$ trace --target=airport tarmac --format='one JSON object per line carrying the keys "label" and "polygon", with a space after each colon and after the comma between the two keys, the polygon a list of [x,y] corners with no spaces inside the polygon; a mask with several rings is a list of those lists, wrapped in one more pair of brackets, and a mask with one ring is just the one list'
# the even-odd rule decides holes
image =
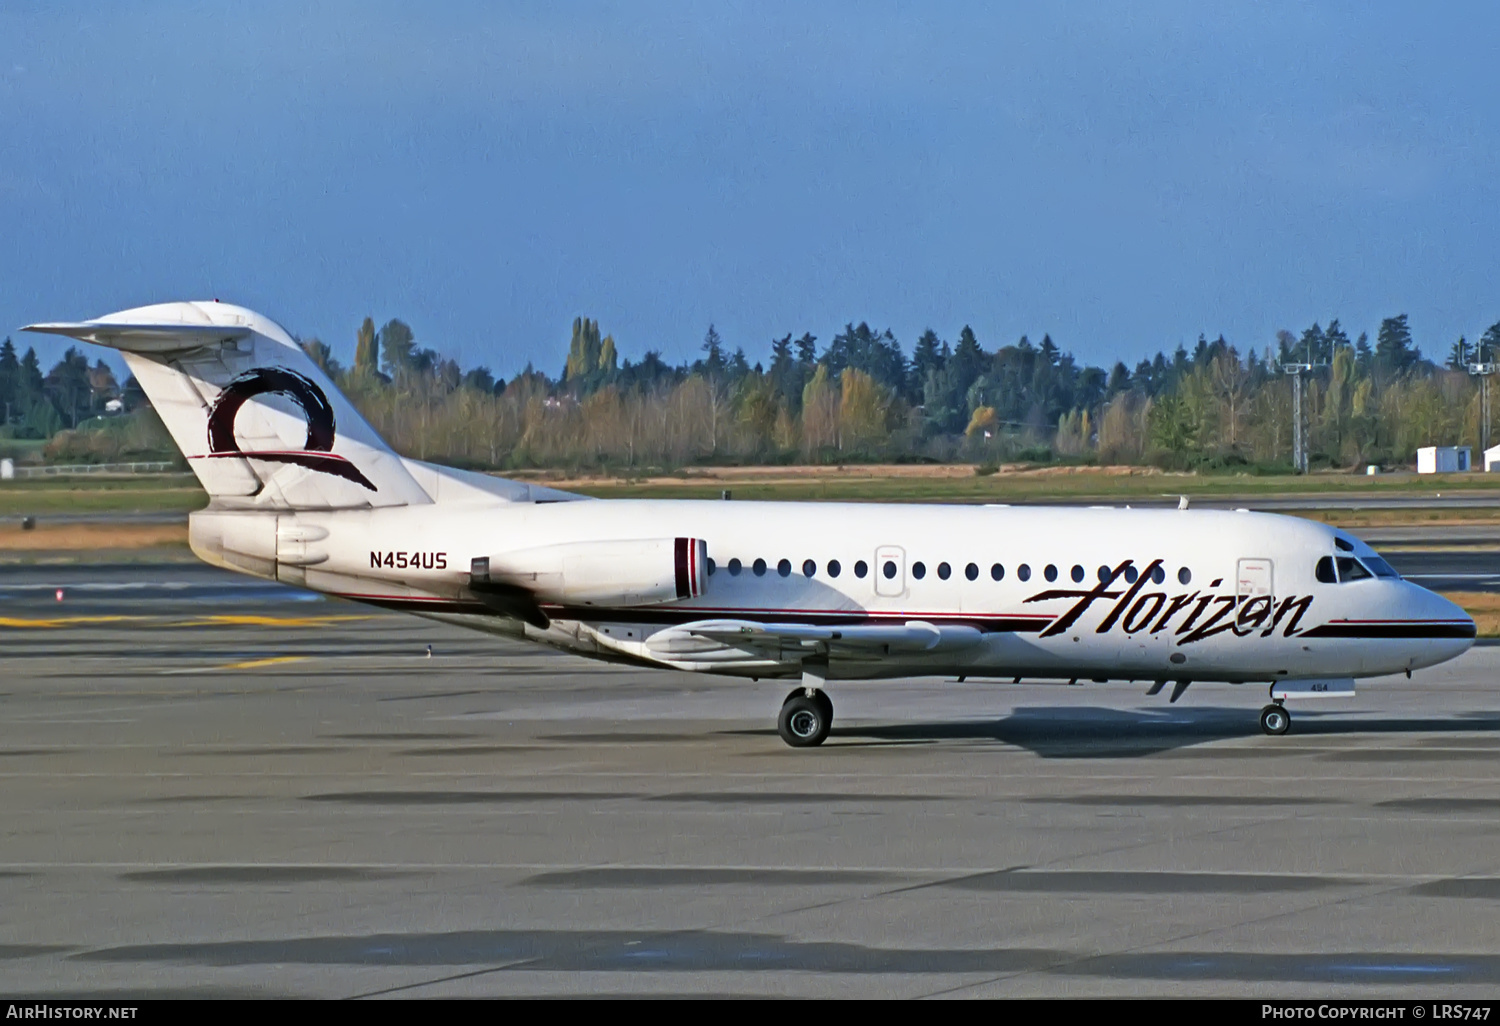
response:
{"label": "airport tarmac", "polygon": [[1207,995],[1492,996],[1500,979],[1500,647],[1481,646],[1447,667],[1363,684],[1359,698],[1295,706],[1292,733],[1273,739],[1258,732],[1261,688],[1194,685],[1176,706],[1131,687],[915,682],[833,685],[838,720],[824,748],[794,752],[776,738],[772,719],[788,686],[613,667],[190,566],[5,568],[0,583],[0,992],[15,995],[391,996],[688,994],[874,996]]}

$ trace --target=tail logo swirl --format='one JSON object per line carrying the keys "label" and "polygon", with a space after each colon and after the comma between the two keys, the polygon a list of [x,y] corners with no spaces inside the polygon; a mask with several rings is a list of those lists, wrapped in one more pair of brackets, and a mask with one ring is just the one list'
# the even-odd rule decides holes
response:
{"label": "tail logo swirl", "polygon": [[[331,452],[336,436],[334,410],[323,390],[306,376],[281,366],[250,369],[231,380],[214,400],[208,416],[208,458],[234,457],[295,464],[317,472],[331,474],[358,484],[371,491],[378,489],[352,462]],[[235,417],[246,401],[263,394],[279,394],[292,401],[302,410],[307,422],[306,439],[302,450],[241,451],[234,434]]]}

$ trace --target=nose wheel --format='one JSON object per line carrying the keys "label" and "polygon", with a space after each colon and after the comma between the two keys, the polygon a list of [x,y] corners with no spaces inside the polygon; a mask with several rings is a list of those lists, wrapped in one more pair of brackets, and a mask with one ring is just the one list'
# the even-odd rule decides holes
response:
{"label": "nose wheel", "polygon": [[822,744],[829,732],[833,718],[833,705],[826,693],[819,689],[814,689],[810,697],[805,688],[798,688],[789,694],[784,703],[778,718],[778,732],[783,741],[791,747],[812,747]]}
{"label": "nose wheel", "polygon": [[1276,736],[1287,734],[1291,724],[1291,716],[1284,706],[1278,703],[1273,703],[1263,708],[1260,715],[1260,725],[1265,734]]}

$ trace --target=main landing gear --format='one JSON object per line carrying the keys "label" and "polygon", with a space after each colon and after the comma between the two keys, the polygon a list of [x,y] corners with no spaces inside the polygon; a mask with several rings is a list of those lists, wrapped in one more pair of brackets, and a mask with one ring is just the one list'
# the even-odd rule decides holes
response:
{"label": "main landing gear", "polygon": [[1269,735],[1283,735],[1287,733],[1291,724],[1290,714],[1280,702],[1276,702],[1263,708],[1260,717],[1260,724],[1263,731]]}
{"label": "main landing gear", "polygon": [[813,747],[821,744],[827,738],[833,719],[833,703],[823,690],[798,687],[787,696],[778,718],[778,733],[785,743],[793,747]]}

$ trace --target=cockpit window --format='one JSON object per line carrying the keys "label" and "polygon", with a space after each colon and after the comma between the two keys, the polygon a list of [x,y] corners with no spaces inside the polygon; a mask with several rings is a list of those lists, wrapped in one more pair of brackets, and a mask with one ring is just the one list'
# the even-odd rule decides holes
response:
{"label": "cockpit window", "polygon": [[1322,583],[1337,583],[1333,560],[1331,556],[1324,556],[1319,559],[1316,565],[1315,574],[1316,580]]}
{"label": "cockpit window", "polygon": [[1353,543],[1343,537],[1335,536],[1335,544],[1338,549],[1347,552],[1354,552],[1354,547]]}
{"label": "cockpit window", "polygon": [[1372,574],[1360,561],[1352,557],[1339,556],[1336,560],[1338,575],[1341,582],[1349,582],[1357,580],[1371,578]]}
{"label": "cockpit window", "polygon": [[1400,579],[1400,575],[1384,560],[1380,556],[1369,555],[1362,558],[1363,564],[1372,571],[1377,577],[1389,579]]}

